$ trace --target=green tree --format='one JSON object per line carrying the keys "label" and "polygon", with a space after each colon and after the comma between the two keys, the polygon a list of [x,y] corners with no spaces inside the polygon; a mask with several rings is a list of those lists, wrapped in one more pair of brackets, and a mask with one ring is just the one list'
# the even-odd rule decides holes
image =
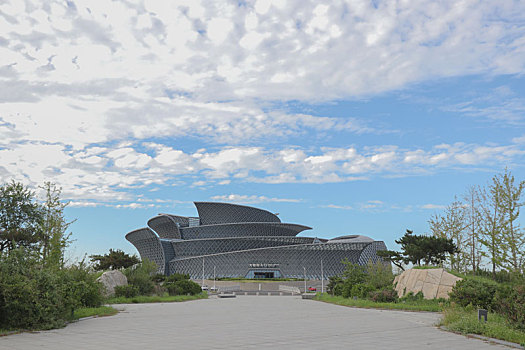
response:
{"label": "green tree", "polygon": [[94,264],[94,269],[98,271],[101,270],[113,270],[118,269],[127,268],[139,263],[140,261],[135,255],[131,255],[127,254],[121,250],[116,250],[110,249],[108,254],[102,255],[91,255],[90,258],[93,263],[97,262],[95,266]]}
{"label": "green tree", "polygon": [[68,204],[60,201],[61,189],[51,182],[45,182],[42,188],[45,192],[45,199],[42,206],[41,237],[41,252],[44,263],[47,267],[52,267],[59,268],[63,266],[64,262],[64,254],[67,247],[71,242],[71,233],[65,233],[72,222],[67,222],[64,217],[64,210]]}
{"label": "green tree", "polygon": [[457,248],[450,238],[420,235],[414,235],[412,231],[407,229],[405,235],[396,241],[395,242],[401,246],[401,252],[397,253],[402,257],[405,264],[411,263],[420,266],[423,261],[427,266],[428,264],[441,265],[446,258],[447,254],[456,254]]}
{"label": "green tree", "polygon": [[522,194],[525,187],[525,181],[521,181],[516,184],[514,176],[506,168],[504,173],[496,177],[496,181],[501,185],[497,187],[501,190],[501,197],[500,205],[501,211],[504,217],[503,238],[506,244],[507,249],[507,263],[508,269],[518,273],[522,270],[525,256],[525,234],[520,228],[517,222],[520,213],[520,209],[524,204],[521,200]]}
{"label": "green tree", "polygon": [[501,184],[497,176],[494,176],[491,184],[481,191],[482,201],[481,209],[480,213],[481,217],[480,234],[479,241],[484,248],[482,255],[489,259],[492,269],[493,278],[496,278],[496,270],[504,265],[505,255],[506,250],[502,232],[505,225],[504,221],[504,217],[501,206],[502,197],[502,191]]}
{"label": "green tree", "polygon": [[430,230],[435,237],[451,239],[456,247],[455,253],[448,256],[449,263],[451,268],[457,271],[465,271],[468,259],[465,253],[468,250],[465,246],[465,241],[469,241],[465,233],[465,229],[469,227],[467,220],[467,214],[464,203],[456,199],[452,203],[445,208],[443,215],[434,214],[429,221]]}
{"label": "green tree", "polygon": [[26,247],[35,248],[40,239],[41,227],[43,216],[41,208],[36,201],[34,193],[22,184],[13,181],[0,187],[0,253],[9,252],[18,247]]}

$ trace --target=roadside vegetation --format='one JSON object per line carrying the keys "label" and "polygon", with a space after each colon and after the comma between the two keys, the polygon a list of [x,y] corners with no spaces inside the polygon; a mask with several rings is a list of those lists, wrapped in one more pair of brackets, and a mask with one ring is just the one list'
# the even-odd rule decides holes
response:
{"label": "roadside vegetation", "polygon": [[68,230],[70,223],[64,218],[64,210],[68,204],[60,200],[61,189],[48,182],[39,188],[40,195],[19,183],[13,181],[0,186],[0,335],[25,330],[43,330],[66,326],[67,322],[90,316],[108,316],[118,312],[111,307],[102,305],[108,302],[103,293],[103,286],[96,280],[105,269],[122,269],[130,284],[117,288],[116,297],[110,303],[127,302],[148,302],[193,300],[207,297],[198,284],[191,281],[187,275],[173,275],[168,278],[154,274],[157,268],[154,263],[147,261],[142,262],[135,256],[130,256],[119,250],[110,250],[109,254],[91,256],[92,265],[84,260],[77,263],[67,263],[64,257],[65,251],[71,242],[71,234]]}
{"label": "roadside vegetation", "polygon": [[[369,264],[365,267],[348,263],[343,275],[330,278],[329,295],[317,295],[317,300],[356,307],[443,312],[442,325],[450,330],[464,334],[472,333],[517,343],[525,346],[525,231],[519,224],[520,209],[524,204],[522,200],[525,181],[517,182],[509,171],[505,170],[502,174],[495,175],[486,187],[470,186],[461,199],[456,199],[440,214],[434,214],[429,221],[431,235],[417,235],[409,230],[395,242],[401,247],[400,251],[387,250],[377,254],[403,271],[407,266],[417,269],[444,268],[449,272],[464,279],[456,283],[448,300],[424,300],[420,293],[399,298],[393,290],[392,284],[394,277],[388,268],[382,269],[380,264]],[[478,321],[477,312],[479,308],[488,310],[488,322]],[[488,263],[488,271],[481,267]]]}

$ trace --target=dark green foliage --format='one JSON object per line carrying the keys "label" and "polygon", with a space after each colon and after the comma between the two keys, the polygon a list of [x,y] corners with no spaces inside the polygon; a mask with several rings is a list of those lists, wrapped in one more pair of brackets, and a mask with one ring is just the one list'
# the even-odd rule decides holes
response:
{"label": "dark green foliage", "polygon": [[457,282],[450,294],[450,300],[464,307],[470,305],[486,309],[492,309],[494,296],[498,288],[498,284],[495,282],[487,279],[473,278],[466,278]]}
{"label": "dark green foliage", "polygon": [[180,280],[171,283],[165,285],[168,291],[169,295],[194,295],[198,294],[202,292],[201,287],[196,283],[188,279]]}
{"label": "dark green foliage", "polygon": [[503,315],[518,328],[525,330],[525,283],[512,286],[502,286],[495,295],[494,302],[494,307],[495,311]]}
{"label": "dark green foliage", "polygon": [[39,241],[41,234],[40,226],[43,220],[43,213],[36,200],[34,193],[22,184],[13,181],[0,187],[0,253],[6,251],[10,251],[18,247],[34,247]]}
{"label": "dark green foliage", "polygon": [[370,291],[369,297],[372,301],[377,302],[396,302],[398,298],[397,292],[391,288],[389,289],[376,290],[371,292]]}
{"label": "dark green foliage", "polygon": [[412,292],[410,292],[405,295],[401,298],[400,297],[399,301],[406,302],[413,302],[422,301],[424,298],[424,296],[422,292],[421,291],[415,294]]}
{"label": "dark green foliage", "polygon": [[11,251],[10,256],[1,256],[0,261],[0,328],[7,329],[19,328],[32,329],[45,329],[57,327],[64,325],[65,321],[71,318],[73,311],[77,308],[88,306],[99,306],[102,299],[100,292],[100,286],[94,282],[94,277],[78,267],[57,271],[53,269],[45,269],[38,265],[33,253],[28,250],[17,249]]}
{"label": "dark green foliage", "polygon": [[329,282],[327,286],[327,292],[333,295],[341,295],[341,289],[340,287],[338,288],[337,286],[342,286],[343,280],[341,277],[337,276],[330,276],[329,278]]}
{"label": "dark green foliage", "polygon": [[115,294],[115,297],[122,297],[131,298],[139,295],[139,288],[133,285],[123,285],[121,286],[116,286],[114,290]]}
{"label": "dark green foliage", "polygon": [[387,262],[390,262],[399,268],[403,271],[405,270],[403,264],[404,260],[404,256],[399,252],[390,250],[385,250],[383,251],[377,251],[377,255]]}
{"label": "dark green foliage", "polygon": [[151,278],[156,269],[156,264],[146,259],[142,263],[133,266],[126,269],[124,272],[128,280],[128,284],[132,285],[138,288],[139,295],[148,295],[152,294],[155,285]]}
{"label": "dark green foliage", "polygon": [[90,256],[91,261],[95,263],[94,269],[98,271],[103,270],[111,270],[127,268],[139,263],[140,261],[135,255],[131,255],[127,254],[121,250],[116,250],[110,249],[108,254],[102,255],[94,255]]}
{"label": "dark green foliage", "polygon": [[167,277],[165,276],[167,275],[157,273],[151,276],[151,280],[156,283],[160,283],[165,281]]}
{"label": "dark green foliage", "polygon": [[165,278],[166,283],[170,283],[183,280],[189,280],[190,278],[191,277],[187,274],[173,273],[175,274],[173,274]]}
{"label": "dark green foliage", "polygon": [[395,242],[401,246],[401,251],[400,255],[403,256],[403,262],[406,264],[411,263],[415,265],[420,265],[422,261],[426,264],[439,265],[445,261],[447,254],[454,254],[457,252],[457,248],[451,239],[440,237],[420,235],[413,235],[413,231],[407,229],[405,235],[396,241]]}

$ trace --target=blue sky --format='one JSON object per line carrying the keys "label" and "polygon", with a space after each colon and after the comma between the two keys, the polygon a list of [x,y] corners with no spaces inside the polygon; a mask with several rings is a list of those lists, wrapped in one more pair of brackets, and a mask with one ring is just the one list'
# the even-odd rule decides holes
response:
{"label": "blue sky", "polygon": [[468,185],[483,185],[507,166],[518,179],[525,179],[525,4],[517,1],[455,1],[406,3],[401,1],[351,1],[326,2],[257,0],[240,2],[177,1],[101,1],[3,2],[0,8],[0,181],[15,179],[35,188],[47,180],[62,186],[64,198],[71,202],[66,212],[68,219],[78,219],[71,227],[75,240],[69,255],[78,257],[118,248],[134,254],[135,250],[123,237],[129,231],[146,225],[146,220],[160,212],[196,216],[192,201],[214,200],[252,205],[280,213],[282,221],[308,225],[314,228],[301,234],[328,238],[357,232],[385,242],[390,248],[407,227],[419,233],[428,232],[428,218],[465,192]]}

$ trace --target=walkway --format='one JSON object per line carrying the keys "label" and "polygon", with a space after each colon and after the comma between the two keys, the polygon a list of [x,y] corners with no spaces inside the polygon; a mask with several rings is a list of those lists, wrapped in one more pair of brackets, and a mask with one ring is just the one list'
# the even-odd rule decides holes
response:
{"label": "walkway", "polygon": [[241,296],[231,299],[210,299],[180,303],[120,305],[125,310],[115,316],[83,320],[69,325],[63,329],[31,333],[16,334],[0,338],[0,349],[97,349],[273,349],[465,349],[509,349],[504,347],[442,331],[433,326],[438,320],[439,314],[360,309],[350,308],[292,297],[264,296]]}

